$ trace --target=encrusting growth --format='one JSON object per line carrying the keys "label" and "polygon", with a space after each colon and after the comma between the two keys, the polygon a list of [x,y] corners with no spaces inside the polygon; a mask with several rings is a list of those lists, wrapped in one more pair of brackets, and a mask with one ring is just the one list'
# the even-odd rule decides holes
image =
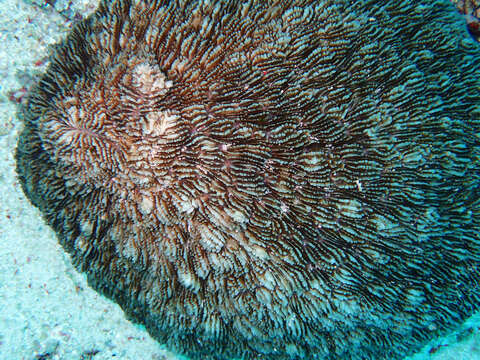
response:
{"label": "encrusting growth", "polygon": [[470,37],[449,0],[408,1],[252,0],[104,0],[92,16],[78,24],[54,52],[48,70],[30,95],[24,110],[25,127],[18,142],[17,171],[27,197],[39,208],[80,271],[86,272],[90,285],[118,303],[133,320],[144,324],[153,337],[175,350],[197,359],[398,359],[418,349],[430,339],[459,323],[479,307],[480,222],[479,213],[480,100],[479,47]]}

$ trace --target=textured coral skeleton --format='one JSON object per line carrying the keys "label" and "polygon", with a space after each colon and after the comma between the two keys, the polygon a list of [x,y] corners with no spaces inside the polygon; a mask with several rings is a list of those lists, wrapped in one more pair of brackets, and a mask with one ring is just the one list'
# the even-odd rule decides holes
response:
{"label": "textured coral skeleton", "polygon": [[480,41],[480,1],[476,0],[451,0],[456,6],[459,12],[464,15],[467,23],[467,27],[471,35],[478,41]]}
{"label": "textured coral skeleton", "polygon": [[479,229],[480,87],[478,45],[470,38],[450,1],[319,1],[293,0],[287,1],[103,0],[95,14],[80,23],[54,51],[47,72],[30,94],[24,111],[25,127],[18,142],[17,171],[27,197],[40,209],[79,270],[86,273],[91,286],[116,301],[133,320],[144,324],[152,336],[171,348],[197,359],[397,359],[418,349],[430,339],[450,329],[478,309],[480,248]]}

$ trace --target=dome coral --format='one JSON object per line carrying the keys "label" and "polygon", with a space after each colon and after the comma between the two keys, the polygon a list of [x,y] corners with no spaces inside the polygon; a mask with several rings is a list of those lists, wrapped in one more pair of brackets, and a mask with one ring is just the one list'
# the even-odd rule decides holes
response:
{"label": "dome coral", "polygon": [[145,325],[152,336],[172,349],[196,359],[398,359],[418,349],[430,339],[450,329],[479,308],[480,225],[480,75],[479,46],[468,34],[460,16],[448,0],[409,1],[237,0],[104,0],[94,14],[77,25],[52,54],[48,70],[30,93],[23,114],[25,125],[17,146],[17,171],[26,196],[38,207],[79,270],[85,272],[92,287],[117,302],[132,319]]}

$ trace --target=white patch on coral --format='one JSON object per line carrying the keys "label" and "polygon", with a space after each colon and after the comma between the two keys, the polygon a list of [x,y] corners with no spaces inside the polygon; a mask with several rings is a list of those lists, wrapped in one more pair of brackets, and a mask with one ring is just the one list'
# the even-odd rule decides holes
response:
{"label": "white patch on coral", "polygon": [[198,206],[194,200],[184,199],[178,204],[178,205],[181,212],[186,214],[188,215],[192,213]]}
{"label": "white patch on coral", "polygon": [[145,120],[146,120],[143,125],[143,130],[146,134],[154,136],[158,136],[165,135],[169,129],[174,127],[178,118],[178,116],[166,111],[154,111],[156,112],[151,112],[146,115]]}
{"label": "white patch on coral", "polygon": [[186,269],[178,269],[177,271],[179,282],[186,288],[195,292],[200,288],[200,284],[197,279],[195,275]]}
{"label": "white patch on coral", "polygon": [[154,203],[152,197],[147,195],[143,195],[140,204],[140,210],[141,210],[143,214],[150,214],[152,211],[154,207]]}
{"label": "white patch on coral", "polygon": [[167,79],[165,75],[157,65],[152,65],[146,62],[138,64],[133,68],[133,84],[141,91],[145,93],[155,93],[156,95],[165,93],[173,86],[173,82]]}
{"label": "white patch on coral", "polygon": [[247,222],[248,219],[247,218],[244,213],[241,212],[237,210],[233,212],[232,216],[233,220],[239,224],[243,224]]}

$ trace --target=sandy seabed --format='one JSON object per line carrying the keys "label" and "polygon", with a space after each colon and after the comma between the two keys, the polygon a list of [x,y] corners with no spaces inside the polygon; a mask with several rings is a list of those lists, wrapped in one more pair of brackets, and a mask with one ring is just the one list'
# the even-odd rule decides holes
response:
{"label": "sandy seabed", "polygon": [[[26,360],[53,359],[70,360],[105,359],[141,360],[180,359],[152,339],[142,326],[135,325],[126,319],[119,306],[98,294],[87,285],[85,276],[74,269],[68,256],[58,243],[52,230],[45,225],[38,210],[31,205],[25,197],[16,178],[14,155],[17,139],[22,127],[21,121],[16,116],[18,104],[29,85],[46,69],[49,46],[59,41],[68,31],[74,20],[86,15],[95,9],[97,0],[56,1],[54,9],[43,0],[0,0],[0,250],[0,360]],[[480,359],[480,313],[468,320],[453,333],[444,338],[435,339],[419,353],[408,360],[434,359],[469,360]]]}

